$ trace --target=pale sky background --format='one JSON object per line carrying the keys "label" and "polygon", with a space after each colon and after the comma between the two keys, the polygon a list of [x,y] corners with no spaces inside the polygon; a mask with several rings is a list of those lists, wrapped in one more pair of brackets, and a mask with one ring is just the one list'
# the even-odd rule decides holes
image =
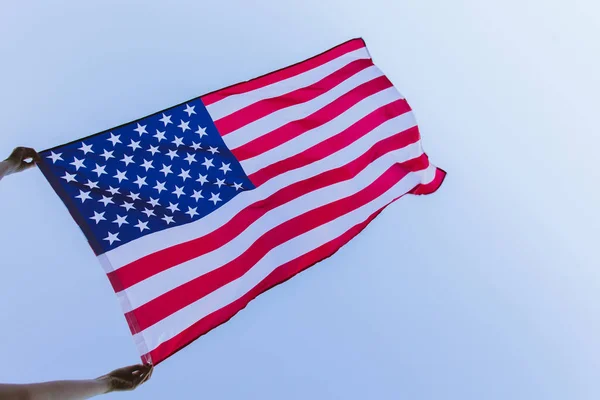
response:
{"label": "pale sky background", "polygon": [[[410,0],[116,1],[2,1],[0,14],[0,151],[7,155],[16,145],[29,145],[41,150],[124,123],[212,90],[303,60],[353,37],[364,37],[375,61],[411,103],[419,121],[427,153],[450,174],[442,189],[433,196],[406,198],[395,203],[338,254],[262,296],[231,320],[160,365],[149,383],[133,393],[109,395],[105,399],[520,399],[600,399],[600,214],[598,100],[600,89],[600,4],[595,0]],[[140,360],[114,293],[81,232],[40,172],[35,170],[0,181],[1,262],[0,295],[0,382],[18,382],[93,377]]]}

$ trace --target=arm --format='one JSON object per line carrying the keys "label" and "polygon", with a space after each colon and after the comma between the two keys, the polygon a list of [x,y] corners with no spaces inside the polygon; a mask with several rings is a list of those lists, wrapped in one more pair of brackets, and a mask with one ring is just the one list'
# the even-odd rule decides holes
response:
{"label": "arm", "polygon": [[104,376],[90,380],[62,381],[57,381],[33,384],[11,385],[4,385],[0,384],[0,399],[13,400],[74,400],[87,399],[98,395],[116,391],[124,391],[133,390],[149,379],[152,373],[153,369],[151,365],[135,365],[116,370]]}
{"label": "arm", "polygon": [[13,172],[13,167],[12,163],[7,160],[0,162],[0,181],[4,176],[8,175]]}
{"label": "arm", "polygon": [[94,396],[108,392],[108,386],[106,382],[97,380],[80,380],[76,381],[57,381],[33,384],[13,385],[0,385],[0,398],[10,400],[10,399],[19,400],[66,400],[87,399]]}
{"label": "arm", "polygon": [[8,158],[0,163],[0,181],[5,176],[10,174],[28,169],[34,166],[40,159],[40,158],[36,151],[30,148],[22,147],[16,147]]}

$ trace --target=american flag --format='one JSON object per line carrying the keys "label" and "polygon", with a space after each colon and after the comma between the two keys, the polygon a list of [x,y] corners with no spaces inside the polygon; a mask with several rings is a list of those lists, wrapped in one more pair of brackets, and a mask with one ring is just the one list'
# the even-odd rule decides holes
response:
{"label": "american flag", "polygon": [[214,92],[126,124],[43,152],[40,168],[85,235],[116,292],[143,361],[158,364],[205,333],[228,320],[260,294],[327,257],[353,238],[386,206],[405,194],[429,194],[440,186],[446,173],[430,164],[421,146],[419,131],[411,108],[392,84],[373,63],[363,39],[354,39],[296,65]]}

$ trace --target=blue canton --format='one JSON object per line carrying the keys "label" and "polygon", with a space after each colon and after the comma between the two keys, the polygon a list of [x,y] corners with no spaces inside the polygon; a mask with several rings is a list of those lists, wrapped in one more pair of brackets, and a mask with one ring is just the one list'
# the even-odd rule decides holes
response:
{"label": "blue canton", "polygon": [[198,220],[225,204],[238,194],[254,187],[238,161],[224,143],[202,101],[197,99],[91,137],[43,152],[40,167],[76,220],[96,253],[100,254],[148,234]]}

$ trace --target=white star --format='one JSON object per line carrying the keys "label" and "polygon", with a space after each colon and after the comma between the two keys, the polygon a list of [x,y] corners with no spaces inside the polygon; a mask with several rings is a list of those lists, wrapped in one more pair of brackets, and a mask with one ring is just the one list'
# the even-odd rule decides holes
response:
{"label": "white star", "polygon": [[192,218],[197,215],[200,215],[197,212],[197,207],[194,208],[188,207],[188,211],[184,214],[187,214]]}
{"label": "white star", "polygon": [[47,157],[47,158],[52,160],[53,164],[60,160],[60,161],[64,161],[61,156],[62,156],[62,153],[59,153],[57,154],[51,151],[51,155]]}
{"label": "white star", "polygon": [[88,182],[83,185],[87,186],[91,191],[91,189],[98,188],[98,182],[94,182],[88,179]]}
{"label": "white star", "polygon": [[155,216],[154,211],[155,210],[148,209],[146,208],[142,213],[146,214],[148,218],[151,216]]}
{"label": "white star", "polygon": [[119,237],[118,239],[118,234],[120,233],[115,233],[115,234],[108,232],[108,236],[103,240],[105,240],[109,241],[109,245],[111,245],[116,241],[120,241]]}
{"label": "white star", "polygon": [[92,149],[92,145],[86,145],[86,144],[82,142],[82,147],[78,149],[82,151],[83,151],[86,156],[89,152],[94,153],[94,151]]}
{"label": "white star", "polygon": [[198,129],[195,133],[199,134],[201,139],[203,136],[207,136],[206,129],[208,128],[203,128],[199,125],[198,124]]}
{"label": "white star", "polygon": [[149,230],[149,228],[147,226],[148,222],[142,222],[142,221],[138,219],[138,224],[134,226],[140,229],[140,232],[143,232],[145,230]]}
{"label": "white star", "polygon": [[154,207],[161,205],[159,204],[159,200],[151,198],[150,199],[147,203]]}
{"label": "white star", "polygon": [[141,190],[141,187],[147,185],[146,180],[147,177],[143,177],[137,176],[137,178],[135,182],[134,180],[135,185],[136,183]]}
{"label": "white star", "polygon": [[126,196],[129,197],[132,201],[139,200],[140,200],[140,195],[136,193],[132,192]]}
{"label": "white star", "polygon": [[183,145],[183,139],[178,137],[174,136],[174,140],[171,143],[175,144],[177,147],[178,145],[178,147]]}
{"label": "white star", "polygon": [[146,130],[146,126],[148,125],[143,125],[143,126],[138,123],[137,124],[137,128],[134,129],[134,131],[138,132],[140,136],[140,137],[144,134],[149,133]]}
{"label": "white star", "polygon": [[190,175],[189,173],[189,170],[185,170],[181,169],[181,173],[178,176],[182,178],[185,183],[185,180],[192,177]]}
{"label": "white star", "polygon": [[112,133],[110,133],[111,137],[108,139],[107,140],[111,142],[113,145],[113,147],[116,146],[117,143],[123,143],[120,140],[120,135],[116,135],[116,136]]}
{"label": "white star", "polygon": [[177,150],[169,150],[169,151],[166,155],[170,157],[172,161],[175,157],[179,157],[179,156],[176,151]]}
{"label": "white star", "polygon": [[211,147],[207,150],[210,152],[214,155],[215,153],[219,153],[219,152],[218,148],[217,148],[210,146]]}
{"label": "white star", "polygon": [[150,147],[147,151],[152,153],[152,157],[153,156],[158,152],[160,152],[158,146],[155,147],[155,146],[150,145]]}
{"label": "white star", "polygon": [[225,181],[224,179],[222,180],[217,178],[217,182],[216,180],[215,185],[217,185],[220,189],[224,184],[225,186]]}
{"label": "white star", "polygon": [[204,165],[207,169],[207,171],[210,167],[214,167],[213,163],[213,159],[209,159],[205,157],[205,161],[201,164]]}
{"label": "white star", "polygon": [[166,181],[165,183],[158,182],[157,180],[157,185],[153,188],[156,189],[159,193],[159,195],[162,191],[166,190],[165,185]]}
{"label": "white star", "polygon": [[80,193],[77,197],[76,195],[75,197],[80,199],[83,204],[86,200],[91,199],[91,195],[90,197],[89,192],[85,192],[81,190],[80,189]]}
{"label": "white star", "polygon": [[194,112],[195,106],[190,107],[187,103],[186,105],[186,110],[185,108],[184,112],[188,113],[188,117],[191,117],[192,114],[196,114],[195,110]]}
{"label": "white star", "polygon": [[228,164],[226,164],[222,162],[222,167],[219,168],[219,170],[222,170],[224,174],[224,176],[227,172],[232,171],[230,167],[230,163]]}
{"label": "white star", "polygon": [[171,166],[167,166],[163,164],[163,168],[159,171],[164,173],[165,177],[169,174],[172,173],[171,168]]}
{"label": "white star", "polygon": [[79,168],[86,168],[84,164],[84,159],[80,160],[75,157],[74,156],[74,161],[71,163],[69,164],[75,166],[75,167],[78,172]]}
{"label": "white star", "polygon": [[181,122],[178,126],[182,131],[183,134],[186,130],[190,130],[189,125],[190,122],[184,122],[182,119]]}
{"label": "white star", "polygon": [[163,113],[162,116],[162,117],[159,121],[163,122],[165,127],[169,124],[172,124],[171,119],[171,115],[168,116]]}
{"label": "white star", "polygon": [[165,207],[171,211],[171,213],[175,213],[175,211],[179,211],[178,204],[179,203],[175,203],[175,204],[169,202],[169,206],[167,207]]}
{"label": "white star", "polygon": [[131,143],[126,147],[131,147],[134,152],[137,149],[141,148],[140,143],[138,140],[137,142],[132,139],[131,138]]}
{"label": "white star", "polygon": [[116,220],[112,222],[118,224],[119,228],[124,224],[129,224],[126,220],[126,216],[122,216],[116,215]]}
{"label": "white star", "polygon": [[201,183],[201,186],[203,186],[203,184],[208,182],[207,175],[204,175],[200,174],[198,179],[195,181]]}
{"label": "white star", "polygon": [[133,203],[125,202],[120,206],[123,207],[128,211],[132,210],[130,209],[135,209],[134,205]]}
{"label": "white star", "polygon": [[109,204],[114,204],[112,197],[108,197],[103,195],[101,200],[98,201],[102,203],[103,203],[105,207]]}
{"label": "white star", "polygon": [[196,158],[195,160],[195,155],[193,154],[188,153],[187,157],[185,159],[190,165],[194,162],[197,162]]}
{"label": "white star", "polygon": [[117,169],[117,174],[112,178],[115,178],[119,180],[119,184],[120,183],[124,180],[128,180],[128,178],[126,176],[126,172],[122,172],[118,170]]}
{"label": "white star", "polygon": [[134,163],[133,158],[133,156],[124,155],[124,157],[121,161],[125,163],[126,164],[126,168],[130,163]]}
{"label": "white star", "polygon": [[183,190],[183,187],[179,188],[181,187],[175,186],[176,188],[177,189],[173,192],[172,193],[176,195],[177,195],[178,199],[181,195],[183,195],[185,194]]}
{"label": "white star", "polygon": [[67,172],[65,172],[65,176],[62,177],[62,179],[64,179],[69,183],[73,181],[77,182],[76,178],[76,174],[70,174]]}
{"label": "white star", "polygon": [[195,150],[197,151],[198,150],[202,149],[201,145],[194,142],[192,142],[192,146],[191,147]]}
{"label": "white star", "polygon": [[199,199],[204,198],[204,196],[202,194],[202,190],[197,191],[195,190],[194,189],[194,193],[191,197],[197,201],[197,203]]}
{"label": "white star", "polygon": [[113,195],[120,194],[120,192],[118,188],[112,188],[112,186],[109,186],[108,192],[109,192]]}
{"label": "white star", "polygon": [[240,183],[241,184],[235,183],[233,183],[234,188],[235,186],[236,191],[240,190],[241,188],[242,190],[242,184]]}
{"label": "white star", "polygon": [[154,137],[157,138],[158,142],[159,142],[166,139],[165,136],[165,131],[162,132],[157,129],[155,134]]}
{"label": "white star", "polygon": [[94,216],[89,218],[93,220],[96,222],[97,225],[100,221],[107,219],[104,216],[105,212],[99,213],[98,213],[94,211]]}
{"label": "white star", "polygon": [[221,195],[219,193],[215,194],[216,193],[211,193],[211,199],[210,197],[209,201],[213,201],[214,205],[218,204],[217,203],[217,202],[222,201],[219,196]]}
{"label": "white star", "polygon": [[111,158],[115,158],[114,157],[113,155],[114,151],[110,151],[110,152],[105,149],[104,148],[103,154],[101,156],[105,158],[106,162],[107,161]]}
{"label": "white star", "polygon": [[96,163],[96,168],[93,170],[91,171],[97,173],[98,177],[99,177],[104,174],[107,174],[105,170],[106,166],[101,166],[97,164]]}
{"label": "white star", "polygon": [[173,217],[165,215],[163,218],[160,219],[164,220],[167,224],[168,225],[172,223],[174,223],[174,221]]}
{"label": "white star", "polygon": [[152,169],[154,168],[151,161],[144,160],[144,163],[140,166],[144,168],[145,168],[146,172],[150,169]]}

